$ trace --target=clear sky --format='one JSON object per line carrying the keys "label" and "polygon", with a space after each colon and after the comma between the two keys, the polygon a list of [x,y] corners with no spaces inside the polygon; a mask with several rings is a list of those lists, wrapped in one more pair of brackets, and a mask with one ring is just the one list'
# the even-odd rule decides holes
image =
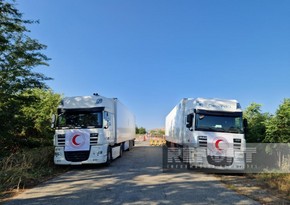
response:
{"label": "clear sky", "polygon": [[233,99],[240,101],[243,108],[247,107],[252,101],[262,104],[262,111],[274,113],[283,100],[290,97],[290,0],[126,0],[17,0],[17,8],[24,13],[24,19],[40,19],[40,24],[28,27],[32,30],[30,35],[49,47],[43,52],[52,59],[49,67],[38,70],[53,78],[48,84],[55,92],[68,96],[89,95],[96,92],[107,97],[117,97],[134,112],[138,127],[142,126],[148,129],[164,127],[165,117],[176,104],[184,97],[203,97]]}

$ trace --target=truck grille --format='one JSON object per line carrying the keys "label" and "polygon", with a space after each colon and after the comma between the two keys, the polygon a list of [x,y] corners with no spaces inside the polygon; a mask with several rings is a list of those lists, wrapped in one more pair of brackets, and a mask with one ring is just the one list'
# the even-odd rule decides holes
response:
{"label": "truck grille", "polygon": [[207,136],[199,136],[198,138],[198,142],[200,147],[207,147]]}
{"label": "truck grille", "polygon": [[57,137],[57,146],[65,146],[65,134],[58,134]]}
{"label": "truck grille", "polygon": [[[65,134],[58,134],[57,137],[57,146],[65,146]],[[90,136],[90,145],[97,145],[98,141],[98,133],[91,133]]]}
{"label": "truck grille", "polygon": [[241,150],[241,139],[235,139],[237,138],[233,139],[233,146],[234,150]]}
{"label": "truck grille", "polygon": [[207,156],[207,160],[209,164],[216,166],[231,166],[233,163],[233,158],[231,157],[215,156]]}
{"label": "truck grille", "polygon": [[90,151],[71,151],[69,152],[65,152],[65,158],[67,161],[76,162],[86,161],[89,157],[90,153]]}
{"label": "truck grille", "polygon": [[90,145],[97,145],[98,141],[98,133],[91,133],[90,136]]}

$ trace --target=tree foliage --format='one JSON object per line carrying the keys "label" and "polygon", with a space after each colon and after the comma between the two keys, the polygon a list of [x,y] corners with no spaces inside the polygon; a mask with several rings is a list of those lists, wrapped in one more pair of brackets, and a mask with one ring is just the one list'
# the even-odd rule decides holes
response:
{"label": "tree foliage", "polygon": [[0,30],[0,80],[0,90],[1,98],[5,97],[6,100],[9,97],[29,88],[34,88],[36,87],[41,88],[46,87],[44,81],[50,79],[41,73],[32,71],[34,67],[42,65],[48,65],[47,62],[49,58],[40,52],[47,47],[36,40],[29,37],[28,34],[31,31],[27,29],[26,25],[37,23],[37,21],[25,20],[22,19],[22,15],[16,8],[14,4],[0,0],[0,21],[1,25]]}
{"label": "tree foliage", "polygon": [[246,109],[244,112],[244,119],[245,117],[248,121],[248,127],[246,135],[246,138],[247,142],[251,143],[256,142],[261,142],[265,139],[266,133],[266,128],[265,123],[270,117],[271,116],[267,113],[262,113],[261,110],[261,105],[256,103],[251,103]]}
{"label": "tree foliage", "polygon": [[277,143],[290,143],[290,99],[288,98],[283,100],[283,102],[279,107],[274,115],[272,116],[268,113],[261,113],[261,104],[253,103],[248,106],[244,112],[244,116],[248,121],[248,131],[246,135],[247,142],[254,142]]}
{"label": "tree foliage", "polygon": [[136,125],[136,134],[146,134],[147,132],[145,128],[143,127],[138,128]]}
{"label": "tree foliage", "polygon": [[[44,92],[49,92],[45,83],[45,81],[50,79],[43,74],[35,71],[33,69],[38,66],[47,66],[49,58],[41,52],[47,47],[28,36],[30,30],[26,27],[31,24],[38,23],[37,21],[27,20],[22,19],[22,15],[15,6],[14,1],[4,0],[0,0],[0,127],[0,135],[4,143],[12,148],[16,137],[23,135],[25,131],[27,124],[35,122],[39,128],[42,126],[40,121],[34,119],[28,118],[26,110],[36,103],[41,102],[40,97],[40,93],[36,93],[36,91],[31,91],[36,88],[44,89]],[[40,113],[32,118],[40,115]],[[34,94],[27,94],[31,92]],[[48,114],[46,112],[42,114]]]}
{"label": "tree foliage", "polygon": [[266,123],[266,137],[264,141],[265,142],[285,143],[290,143],[290,98],[286,99],[284,99],[283,103],[280,105],[276,112],[275,116],[268,121]]}
{"label": "tree foliage", "polygon": [[20,94],[19,99],[23,99],[23,102],[29,101],[29,103],[17,104],[17,116],[11,120],[6,120],[14,123],[11,127],[6,126],[6,130],[0,130],[3,144],[0,153],[0,157],[4,153],[15,152],[22,147],[36,147],[48,145],[51,145],[51,139],[53,135],[53,131],[50,127],[51,123],[51,116],[56,113],[57,106],[58,106],[62,97],[58,94],[54,93],[50,90],[36,88],[28,90]]}
{"label": "tree foliage", "polygon": [[51,124],[51,116],[56,113],[57,106],[58,106],[61,100],[61,96],[52,92],[51,90],[46,90],[37,88],[24,92],[23,95],[29,98],[33,98],[32,103],[28,106],[22,107],[21,111],[23,114],[24,121],[27,123],[21,133],[28,137],[32,132],[36,136],[40,136],[47,137],[51,138],[52,134],[52,130],[49,125]]}
{"label": "tree foliage", "polygon": [[163,129],[152,129],[154,130],[150,130],[150,134],[153,135],[160,135],[158,136],[162,135],[165,135],[165,130]]}

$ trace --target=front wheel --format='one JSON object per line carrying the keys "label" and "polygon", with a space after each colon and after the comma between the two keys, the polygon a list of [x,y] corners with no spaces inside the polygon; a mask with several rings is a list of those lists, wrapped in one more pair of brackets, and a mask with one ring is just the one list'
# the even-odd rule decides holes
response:
{"label": "front wheel", "polygon": [[107,160],[105,164],[107,166],[109,166],[111,164],[112,160],[112,154],[111,147],[108,147],[107,152]]}

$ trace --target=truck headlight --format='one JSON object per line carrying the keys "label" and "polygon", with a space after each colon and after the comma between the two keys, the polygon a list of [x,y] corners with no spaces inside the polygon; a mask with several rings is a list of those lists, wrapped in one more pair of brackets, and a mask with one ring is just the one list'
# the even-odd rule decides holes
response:
{"label": "truck headlight", "polygon": [[235,157],[239,159],[243,159],[244,157],[244,153],[242,152],[235,152]]}
{"label": "truck headlight", "polygon": [[62,154],[62,149],[58,147],[55,148],[54,156],[57,157],[61,156]]}

